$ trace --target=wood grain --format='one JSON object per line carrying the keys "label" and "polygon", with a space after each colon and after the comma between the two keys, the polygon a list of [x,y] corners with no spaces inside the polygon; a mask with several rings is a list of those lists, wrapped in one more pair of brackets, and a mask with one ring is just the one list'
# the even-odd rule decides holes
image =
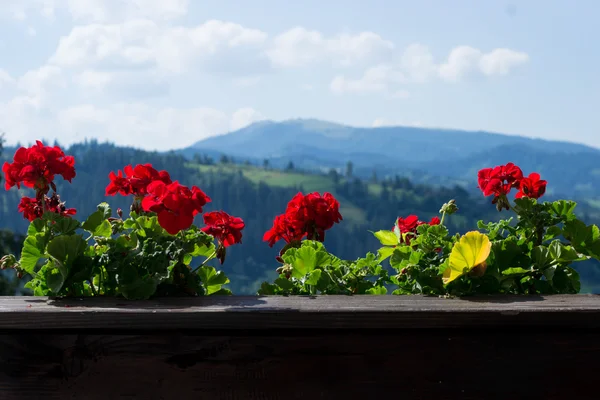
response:
{"label": "wood grain", "polygon": [[36,297],[6,297],[0,299],[0,331],[23,329],[63,330],[67,329],[156,330],[240,329],[245,330],[286,329],[402,329],[488,327],[535,327],[600,328],[600,295],[568,295],[564,296],[497,296],[457,299],[445,299],[415,296],[392,296],[238,297],[173,298],[144,301],[132,301],[110,298],[97,298],[54,300]]}
{"label": "wood grain", "polygon": [[493,297],[462,299],[387,296],[253,297],[166,299],[136,302],[115,299],[55,300],[40,298],[0,298],[0,400],[75,399],[236,399],[261,400],[290,399],[367,399],[390,398],[417,399],[599,399],[600,395],[596,379],[600,357],[600,295],[535,297]]}
{"label": "wood grain", "polygon": [[2,354],[0,394],[1,399],[178,399],[352,399],[391,398],[418,399],[598,399],[597,362],[600,355],[600,346],[597,333],[554,334],[495,332],[482,333],[455,330],[446,335],[437,330],[419,332],[412,330],[397,334],[365,334],[337,335],[332,333],[314,337],[295,335],[278,337],[244,336],[224,336],[220,337],[173,334],[130,336],[75,335],[68,338],[30,335],[20,337],[17,345],[14,337],[0,337],[0,349]]}

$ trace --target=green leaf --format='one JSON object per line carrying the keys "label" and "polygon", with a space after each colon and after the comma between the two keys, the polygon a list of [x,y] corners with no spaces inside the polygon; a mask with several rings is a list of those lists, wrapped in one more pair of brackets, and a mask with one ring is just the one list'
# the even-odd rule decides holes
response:
{"label": "green leaf", "polygon": [[562,230],[560,227],[556,226],[552,226],[548,228],[544,237],[544,241],[546,241],[554,239],[558,237],[563,234]]}
{"label": "green leaf", "polygon": [[302,279],[303,278],[317,267],[326,267],[332,258],[324,249],[324,247],[312,243],[308,243],[305,241],[300,249],[292,248],[287,250],[282,259],[288,264],[292,266],[292,276],[298,279]]}
{"label": "green leaf", "polygon": [[549,252],[552,258],[558,262],[569,263],[574,261],[587,259],[583,257],[572,247],[563,245],[559,240],[554,240],[549,246]]}
{"label": "green leaf", "polygon": [[537,246],[532,249],[531,256],[535,266],[539,269],[543,269],[552,262],[552,257],[547,247],[541,246]]}
{"label": "green leaf", "polygon": [[192,261],[193,257],[190,253],[184,255],[183,262],[186,265],[190,265],[190,264]]}
{"label": "green leaf", "polygon": [[543,272],[543,274],[547,280],[547,281],[551,282],[553,279],[557,266],[550,266],[550,267],[545,269]]}
{"label": "green leaf", "polygon": [[517,267],[513,267],[515,268],[509,268],[503,271],[502,272],[503,275],[511,275],[526,274],[531,272],[531,270],[528,270],[523,268]]}
{"label": "green leaf", "polygon": [[50,263],[50,265],[42,270],[45,281],[47,286],[53,293],[58,294],[62,288],[64,284],[65,280],[65,276],[59,268],[57,268]]}
{"label": "green leaf", "polygon": [[388,258],[392,255],[394,251],[394,247],[383,247],[378,250],[378,261],[381,262],[382,262]]}
{"label": "green leaf", "polygon": [[76,258],[84,253],[84,251],[87,246],[87,242],[79,235],[71,235],[69,236],[59,236],[54,238],[48,243],[47,250],[48,254],[53,257],[55,262],[58,261],[60,264],[56,266],[67,268],[63,271],[65,278],[68,274],[69,269]]}
{"label": "green leaf", "polygon": [[197,272],[198,276],[199,276],[206,291],[206,294],[209,295],[213,294],[217,292],[221,289],[222,285],[229,283],[229,280],[225,274],[221,271],[216,271],[215,267],[207,266],[202,266]]}
{"label": "green leaf", "polygon": [[34,236],[35,234],[44,232],[46,225],[45,221],[42,219],[38,218],[31,222],[28,228],[27,232],[27,236]]}
{"label": "green leaf", "polygon": [[318,282],[321,277],[322,272],[320,269],[316,269],[311,272],[310,272],[308,277],[305,283],[309,285],[317,285]]}
{"label": "green leaf", "polygon": [[109,204],[105,202],[101,202],[97,207],[97,210],[103,212],[103,219],[107,219],[111,217],[112,215],[112,209],[111,209]]}
{"label": "green leaf", "polygon": [[211,244],[204,244],[200,245],[197,243],[194,244],[194,249],[192,253],[189,254],[193,257],[202,256],[207,257],[211,255],[215,250],[215,246],[213,242],[209,243]]}
{"label": "green leaf", "polygon": [[110,237],[112,233],[112,227],[110,223],[107,218],[109,218],[111,214],[110,208],[109,208],[107,203],[101,203],[98,207],[97,211],[91,214],[82,225],[83,229],[89,232],[94,236],[103,237]]}
{"label": "green leaf", "polygon": [[288,291],[292,290],[294,286],[293,282],[288,279],[287,279],[280,277],[276,279],[275,278],[274,284],[278,286],[282,289]]}
{"label": "green leaf", "polygon": [[60,216],[55,220],[55,224],[53,226],[53,231],[59,233],[63,235],[68,235],[74,233],[75,231],[80,226],[80,222],[70,217],[66,217]]}
{"label": "green leaf", "polygon": [[390,264],[393,268],[398,269],[402,268],[406,262],[407,263],[410,258],[410,256],[413,251],[410,246],[400,246],[395,248],[393,252],[390,260]]}
{"label": "green leaf", "polygon": [[387,288],[383,286],[376,286],[366,290],[366,294],[375,295],[386,295],[387,293]]}
{"label": "green leaf", "polygon": [[381,231],[373,232],[373,233],[376,238],[380,241],[382,245],[387,246],[393,246],[398,245],[399,241],[398,237],[396,235],[393,231],[385,230],[379,230]]}
{"label": "green leaf", "polygon": [[111,236],[112,234],[112,227],[109,221],[108,220],[104,220],[96,229],[93,233],[94,236],[98,237],[102,237],[106,238]]}
{"label": "green leaf", "polygon": [[153,277],[147,275],[147,276],[140,277],[134,269],[125,275],[118,275],[117,279],[119,286],[119,290],[124,297],[128,299],[144,300],[150,298],[155,293],[158,286],[159,280]]}
{"label": "green leaf", "polygon": [[23,269],[30,275],[34,275],[35,268],[38,262],[43,256],[44,246],[43,242],[44,238],[43,234],[37,234],[33,236],[27,236],[24,242],[21,254],[20,264]]}
{"label": "green leaf", "polygon": [[566,220],[570,220],[575,218],[574,212],[575,206],[576,208],[577,203],[573,201],[562,200],[558,200],[551,203],[551,209],[555,214],[556,216],[564,218]]}

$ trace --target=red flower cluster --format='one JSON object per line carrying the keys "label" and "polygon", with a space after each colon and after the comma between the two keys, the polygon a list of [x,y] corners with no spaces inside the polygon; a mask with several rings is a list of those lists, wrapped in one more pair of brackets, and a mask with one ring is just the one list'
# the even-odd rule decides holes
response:
{"label": "red flower cluster", "polygon": [[516,194],[516,198],[528,197],[537,199],[544,195],[546,190],[547,180],[540,180],[540,174],[536,173],[531,173],[529,176],[522,179],[520,185],[520,191]]}
{"label": "red flower cluster", "polygon": [[242,230],[245,226],[244,222],[241,218],[233,217],[222,211],[215,211],[204,214],[203,218],[206,226],[202,228],[202,231],[214,237],[225,247],[227,247],[234,244],[241,243],[242,235]]}
{"label": "red flower cluster", "polygon": [[[406,245],[410,245],[411,236],[417,234],[417,227],[421,225],[439,225],[441,221],[437,216],[431,218],[430,222],[420,221],[416,215],[410,215],[405,218],[398,217],[396,224],[393,229],[395,232],[396,230],[401,234],[410,233],[413,235],[406,235],[404,238]],[[403,240],[401,235],[401,242]]]}
{"label": "red flower cluster", "polygon": [[74,167],[75,162],[73,156],[65,156],[64,152],[57,146],[52,147],[43,145],[41,141],[36,141],[36,144],[28,148],[22,147],[16,151],[12,163],[5,162],[2,169],[5,176],[5,188],[8,190],[15,185],[20,188],[21,183],[27,187],[34,188],[39,196],[48,193],[50,186],[55,187],[53,182],[55,175],[60,175],[66,180],[70,182],[76,175]]}
{"label": "red flower cluster", "polygon": [[[537,199],[544,195],[547,183],[545,180],[541,180],[539,173],[531,173],[528,177],[524,177],[521,169],[512,163],[506,165],[483,169],[478,172],[478,185],[485,196],[495,195],[492,204],[495,204],[502,198],[507,196],[513,188],[519,189],[515,198],[528,197]],[[500,209],[505,206],[508,210],[508,205],[502,204]]]}
{"label": "red flower cluster", "polygon": [[317,191],[306,195],[299,193],[289,202],[285,213],[276,217],[274,221],[273,227],[264,234],[263,240],[268,242],[271,247],[279,240],[282,239],[288,243],[301,239],[306,236],[312,240],[324,241],[325,235],[325,231],[331,228],[334,224],[341,221],[342,217],[339,211],[339,203],[331,193],[324,193],[322,197]]}
{"label": "red flower cluster", "polygon": [[194,185],[191,190],[187,187],[179,184],[177,181],[167,184],[161,180],[155,180],[148,185],[143,190],[149,194],[141,200],[144,211],[149,211],[157,213],[159,223],[165,230],[171,234],[175,234],[190,227],[194,218],[197,214],[202,212],[202,207],[212,200],[209,197]]}
{"label": "red flower cluster", "polygon": [[76,210],[73,208],[66,208],[63,201],[62,203],[59,197],[55,192],[51,197],[45,196],[39,199],[35,198],[25,197],[21,198],[20,204],[18,206],[18,211],[23,213],[24,218],[30,221],[32,221],[43,216],[44,210],[43,202],[45,202],[45,211],[53,212],[65,216],[69,217],[76,214]]}
{"label": "red flower cluster", "polygon": [[172,183],[170,176],[166,170],[158,171],[153,168],[151,164],[139,164],[134,167],[129,165],[123,168],[124,174],[120,169],[117,174],[111,171],[109,175],[110,182],[106,189],[106,196],[113,196],[118,193],[124,196],[133,195],[137,197],[143,197],[148,193],[147,188],[153,181],[161,181],[167,185]]}

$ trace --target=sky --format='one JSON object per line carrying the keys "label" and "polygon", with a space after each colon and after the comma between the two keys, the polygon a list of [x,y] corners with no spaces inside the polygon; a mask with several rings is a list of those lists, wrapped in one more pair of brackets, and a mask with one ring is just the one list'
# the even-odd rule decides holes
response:
{"label": "sky", "polygon": [[162,150],[185,147],[203,138],[235,130],[262,119],[316,118],[356,126],[402,125],[481,130],[584,143],[600,148],[600,122],[599,31],[597,25],[600,1],[594,0],[411,0],[305,0],[294,2],[271,0],[0,0],[0,129],[9,145],[30,143],[37,139],[56,140],[65,145],[91,138],[145,149]]}

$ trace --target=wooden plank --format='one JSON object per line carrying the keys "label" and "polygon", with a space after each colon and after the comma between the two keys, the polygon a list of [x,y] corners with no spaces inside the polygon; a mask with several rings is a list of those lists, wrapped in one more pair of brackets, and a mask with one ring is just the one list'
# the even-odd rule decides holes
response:
{"label": "wooden plank", "polygon": [[96,298],[53,300],[39,297],[0,297],[0,331],[36,329],[53,330],[88,329],[133,330],[202,330],[339,329],[402,329],[488,327],[538,328],[542,327],[569,328],[600,328],[600,295],[569,295],[564,296],[497,296],[457,299],[448,299],[414,296],[366,296],[270,297],[219,297],[173,298],[142,301],[130,301],[112,298]]}
{"label": "wooden plank", "polygon": [[566,330],[561,332],[486,330],[450,330],[431,329],[424,331],[406,330],[392,333],[368,331],[345,335],[332,332],[316,336],[293,334],[276,336],[244,335],[212,336],[174,333],[114,336],[88,335],[0,335],[0,398],[4,400],[71,399],[103,400],[108,399],[285,399],[362,399],[391,398],[414,399],[598,399],[597,362],[600,357],[600,343],[597,331],[577,332]]}

